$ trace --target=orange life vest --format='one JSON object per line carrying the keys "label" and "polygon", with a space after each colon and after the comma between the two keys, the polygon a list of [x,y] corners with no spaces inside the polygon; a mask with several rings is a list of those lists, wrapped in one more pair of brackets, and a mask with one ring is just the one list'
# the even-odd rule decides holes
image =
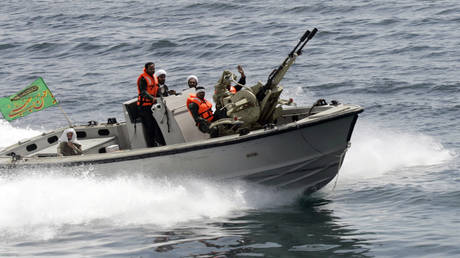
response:
{"label": "orange life vest", "polygon": [[154,97],[156,97],[158,89],[159,89],[158,84],[158,79],[154,74],[153,77],[147,73],[145,68],[144,67],[144,72],[139,76],[137,82],[138,94],[138,98],[137,105],[140,106],[152,106],[153,102],[150,98],[141,96],[140,86],[140,82],[141,78],[145,79],[147,83],[147,87],[146,91],[151,95]]}
{"label": "orange life vest", "polygon": [[187,100],[187,108],[192,115],[188,105],[193,102],[193,103],[197,104],[199,108],[198,111],[198,115],[203,118],[211,122],[213,118],[212,105],[213,104],[205,99],[203,99],[203,100],[195,96],[197,95],[193,94],[190,94],[189,98]]}
{"label": "orange life vest", "polygon": [[[231,86],[229,91],[233,94],[236,94],[237,92],[236,88],[233,86]],[[215,95],[217,91],[215,89],[214,93]]]}
{"label": "orange life vest", "polygon": [[192,103],[192,98],[196,98],[196,93],[190,93],[189,96],[186,101],[186,105],[187,109],[189,108],[189,104]]}

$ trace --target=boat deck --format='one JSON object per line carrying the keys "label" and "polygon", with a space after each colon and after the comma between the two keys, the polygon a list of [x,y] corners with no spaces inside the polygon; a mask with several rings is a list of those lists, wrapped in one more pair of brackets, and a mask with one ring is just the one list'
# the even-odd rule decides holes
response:
{"label": "boat deck", "polygon": [[[101,153],[101,147],[102,148],[104,148],[104,153],[105,151],[105,147],[109,145],[116,144],[116,138],[117,137],[113,136],[111,137],[106,137],[89,139],[85,139],[79,140],[79,141],[82,146],[82,150],[84,154],[95,153]],[[37,152],[30,155],[30,157],[36,156],[37,157],[53,157],[58,156],[57,153],[57,148],[58,144],[55,144]]]}

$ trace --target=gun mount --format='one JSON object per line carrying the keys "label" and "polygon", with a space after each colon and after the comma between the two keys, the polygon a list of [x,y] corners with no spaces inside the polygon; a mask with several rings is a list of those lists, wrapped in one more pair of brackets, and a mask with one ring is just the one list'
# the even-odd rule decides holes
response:
{"label": "gun mount", "polygon": [[220,135],[232,134],[237,130],[250,130],[260,128],[267,124],[272,123],[280,112],[276,112],[283,105],[292,103],[293,102],[279,99],[283,89],[279,84],[298,56],[302,54],[302,50],[310,39],[312,39],[318,30],[315,28],[310,32],[308,29],[302,36],[297,44],[280,66],[271,72],[266,83],[259,82],[255,85],[251,87],[245,87],[233,95],[229,90],[231,83],[236,83],[236,76],[231,71],[225,70],[222,74],[215,86],[215,91],[213,99],[216,104],[216,109],[220,110],[225,108],[228,118],[225,123],[215,124],[214,126],[225,124],[225,126],[219,126]]}

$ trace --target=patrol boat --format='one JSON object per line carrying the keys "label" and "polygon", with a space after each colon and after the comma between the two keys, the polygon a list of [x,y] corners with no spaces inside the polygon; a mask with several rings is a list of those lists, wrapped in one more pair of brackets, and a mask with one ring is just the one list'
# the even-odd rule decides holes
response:
{"label": "patrol boat", "polygon": [[165,146],[147,148],[141,121],[137,113],[137,98],[122,103],[123,110],[126,122],[118,122],[114,119],[109,119],[107,123],[97,123],[93,121],[85,125],[74,126],[78,139],[82,145],[83,155],[73,156],[58,156],[56,151],[59,137],[66,128],[54,130],[10,146],[0,151],[0,171],[6,172],[26,170],[32,168],[56,168],[64,170],[75,167],[90,166],[94,174],[107,176],[119,174],[140,173],[155,175],[192,175],[221,180],[243,179],[252,182],[281,188],[300,189],[308,193],[316,191],[332,180],[337,174],[343,162],[358,115],[364,109],[358,105],[344,104],[334,101],[319,100],[312,106],[298,107],[290,100],[284,100],[280,98],[283,88],[279,83],[295,60],[302,52],[303,47],[316,33],[316,28],[311,32],[307,30],[298,43],[281,65],[271,73],[266,83],[259,82],[251,87],[244,88],[235,94],[230,93],[226,88],[235,81],[236,76],[229,71],[224,71],[215,87],[214,101],[219,108],[225,108],[228,117],[212,123],[209,127],[219,131],[219,137],[211,138],[209,134],[199,131],[185,104],[190,93],[194,93],[193,89],[187,90],[178,95],[163,97],[152,107],[153,116],[160,128],[166,143]]}

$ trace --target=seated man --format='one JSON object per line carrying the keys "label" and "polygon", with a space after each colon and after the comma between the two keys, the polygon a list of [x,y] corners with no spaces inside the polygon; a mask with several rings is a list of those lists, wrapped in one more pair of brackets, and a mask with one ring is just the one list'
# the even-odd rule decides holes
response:
{"label": "seated man", "polygon": [[210,129],[209,126],[211,122],[215,121],[215,117],[212,110],[212,103],[204,98],[205,96],[205,91],[204,87],[198,86],[196,89],[196,95],[191,94],[187,100],[187,107],[197,125],[199,130],[204,133],[210,133],[212,137],[217,137],[218,132],[217,129]]}
{"label": "seated man", "polygon": [[[238,65],[237,68],[241,76],[240,81],[236,82],[237,76],[230,71],[226,69],[222,74],[220,78],[215,86],[215,90],[214,92],[213,99],[216,104],[216,110],[220,110],[224,107],[226,103],[225,99],[227,99],[235,94],[243,88],[246,83],[246,76],[244,71],[241,65]],[[237,83],[233,86],[232,86],[232,83]]]}
{"label": "seated man", "polygon": [[187,77],[187,84],[189,88],[196,88],[198,85],[198,80],[197,76],[193,75],[191,75]]}
{"label": "seated man", "polygon": [[64,131],[59,139],[59,143],[57,151],[59,155],[68,156],[76,155],[80,155],[82,154],[81,145],[77,140],[77,136],[75,131],[73,128],[69,128],[65,130]]}
{"label": "seated man", "polygon": [[241,65],[238,65],[237,67],[238,71],[240,74],[241,75],[239,80],[237,84],[238,85],[231,86],[230,83],[227,87],[227,90],[234,94],[242,89],[242,88],[246,83],[246,77],[243,69]]}

